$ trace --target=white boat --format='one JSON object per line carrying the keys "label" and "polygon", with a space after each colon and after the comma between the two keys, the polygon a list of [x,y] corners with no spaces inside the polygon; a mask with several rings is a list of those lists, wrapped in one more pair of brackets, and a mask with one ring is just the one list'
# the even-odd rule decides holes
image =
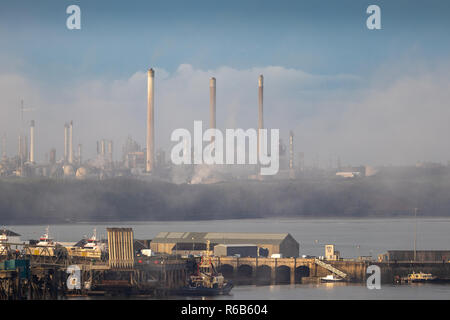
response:
{"label": "white boat", "polygon": [[104,251],[105,249],[105,244],[98,240],[96,234],[96,229],[93,230],[93,235],[89,238],[86,240],[86,244],[81,247],[84,249],[95,251]]}
{"label": "white boat", "polygon": [[425,273],[421,272],[417,273],[413,272],[412,274],[408,274],[407,278],[405,282],[417,283],[420,282],[433,282],[437,280],[437,277],[432,275],[431,273]]}
{"label": "white boat", "polygon": [[49,228],[47,225],[46,232],[40,238],[38,243],[35,245],[40,246],[51,246],[53,247],[57,244],[53,241],[54,240],[50,238],[49,233]]}
{"label": "white boat", "polygon": [[53,241],[49,234],[49,227],[47,227],[45,233],[40,237],[39,242],[37,242],[35,246],[28,248],[29,254],[39,256],[53,256],[55,251],[55,248],[58,243]]}
{"label": "white boat", "polygon": [[97,242],[96,233],[96,229],[94,229],[93,234],[90,238],[88,238],[86,243],[83,247],[83,249],[88,249],[95,250],[99,249],[98,240]]}
{"label": "white boat", "polygon": [[102,257],[102,253],[106,251],[106,244],[98,240],[96,234],[96,229],[94,229],[93,234],[90,238],[80,241],[80,244],[73,247],[67,247],[70,255],[74,256],[100,259]]}
{"label": "white boat", "polygon": [[323,282],[339,282],[343,281],[343,279],[334,275],[335,274],[331,274],[321,278],[320,277],[322,283]]}

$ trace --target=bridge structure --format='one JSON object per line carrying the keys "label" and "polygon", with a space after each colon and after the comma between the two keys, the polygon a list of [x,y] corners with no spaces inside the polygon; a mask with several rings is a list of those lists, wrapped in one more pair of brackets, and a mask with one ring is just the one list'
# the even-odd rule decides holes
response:
{"label": "bridge structure", "polygon": [[259,257],[253,258],[241,257],[211,257],[211,261],[225,277],[232,278],[239,281],[246,281],[256,283],[285,284],[293,284],[320,278],[332,273],[336,274],[347,281],[363,281],[366,277],[366,268],[370,263],[363,261],[323,261],[316,259],[294,258],[267,258]]}
{"label": "bridge structure", "polygon": [[380,269],[382,283],[393,283],[395,277],[402,276],[406,276],[413,272],[421,272],[430,273],[437,276],[442,279],[450,279],[450,261],[444,261],[440,262],[432,261],[423,262],[415,261],[380,262],[380,261],[351,259],[329,260],[310,259],[300,258],[267,258],[259,257],[255,258],[223,257],[211,257],[211,261],[226,278],[232,279],[239,283],[276,284],[290,284],[314,282],[318,282],[321,278],[333,273],[348,282],[365,282],[370,274],[367,273],[367,268],[371,265],[377,265]]}

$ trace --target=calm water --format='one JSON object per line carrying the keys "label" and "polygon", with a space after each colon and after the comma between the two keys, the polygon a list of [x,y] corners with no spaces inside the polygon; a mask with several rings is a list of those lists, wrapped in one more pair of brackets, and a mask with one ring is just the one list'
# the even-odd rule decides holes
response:
{"label": "calm water", "polygon": [[[115,224],[90,224],[50,225],[50,234],[56,241],[73,242],[91,234],[93,227],[97,228],[97,236],[106,235],[106,227],[113,226],[129,227],[133,228],[136,239],[152,239],[158,232],[165,231],[259,232],[290,233],[300,244],[300,254],[316,255],[324,255],[324,244],[335,244],[343,257],[350,258],[362,255],[374,257],[391,249],[402,249],[413,250],[415,219],[367,219],[349,220],[335,219],[319,220],[291,219],[257,219],[255,220],[237,220],[181,222],[131,222]],[[398,286],[384,285],[381,290],[369,290],[363,285],[334,284],[301,285],[251,286],[239,286],[234,288],[231,296],[220,298],[231,299],[450,299],[450,285],[404,285]],[[417,218],[417,249],[435,249],[450,250],[450,219],[436,218],[423,219]],[[22,239],[37,239],[45,230],[46,225],[26,226],[6,226],[22,235]]]}

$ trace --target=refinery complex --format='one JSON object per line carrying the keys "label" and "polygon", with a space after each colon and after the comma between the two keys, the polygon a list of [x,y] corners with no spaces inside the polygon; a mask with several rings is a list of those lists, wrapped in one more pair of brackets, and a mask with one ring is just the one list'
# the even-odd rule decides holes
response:
{"label": "refinery complex", "polygon": [[[102,179],[122,176],[155,179],[176,183],[211,183],[235,180],[262,179],[257,169],[258,165],[238,165],[232,166],[220,164],[212,165],[194,164],[174,165],[170,159],[170,150],[164,150],[155,145],[155,120],[155,85],[155,70],[149,69],[147,75],[148,91],[145,146],[140,145],[133,137],[128,136],[123,146],[116,146],[113,140],[107,139],[85,142],[85,144],[77,143],[77,123],[70,120],[65,123],[61,123],[61,131],[52,134],[60,137],[61,144],[48,150],[41,150],[45,155],[45,159],[37,160],[37,148],[40,144],[38,131],[46,130],[32,119],[26,130],[21,130],[17,140],[3,134],[1,144],[0,177],[25,177],[32,178],[37,177],[79,179]],[[312,161],[311,165],[305,167],[305,156],[303,152],[295,152],[294,147],[294,132],[290,130],[287,145],[280,139],[279,144],[279,169],[276,175],[269,177],[265,176],[264,179],[294,179],[303,175],[314,174],[345,177],[349,178],[372,175],[376,172],[375,168],[364,166],[353,167],[349,165],[342,166],[338,157],[333,164],[330,158],[328,167],[320,169],[317,160]],[[258,131],[264,128],[264,78],[261,74],[257,80],[257,91],[258,105],[255,121]],[[209,128],[216,129],[216,78],[211,77],[209,81]],[[84,157],[83,152],[86,143],[90,145],[90,149],[96,148],[96,155],[90,158]],[[7,154],[7,144],[11,144],[13,140],[18,142],[17,154]],[[183,154],[187,153],[193,157],[195,151],[192,145],[190,150],[183,149]],[[20,108],[22,120],[25,109],[21,100]],[[259,152],[261,142],[258,135],[257,148]],[[246,146],[247,155],[250,147]],[[143,117],[146,110],[142,110]]]}

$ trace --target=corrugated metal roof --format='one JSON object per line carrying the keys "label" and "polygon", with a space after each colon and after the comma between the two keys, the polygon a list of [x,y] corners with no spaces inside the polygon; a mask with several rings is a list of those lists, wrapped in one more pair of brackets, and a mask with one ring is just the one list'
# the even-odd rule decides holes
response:
{"label": "corrugated metal roof", "polygon": [[287,233],[283,234],[269,233],[221,233],[214,232],[210,233],[206,233],[205,239],[257,239],[261,239],[268,240],[266,239],[275,240],[282,240],[288,236],[288,234]]}
{"label": "corrugated metal roof", "polygon": [[276,233],[230,233],[208,232],[161,232],[151,241],[154,242],[166,243],[185,242],[205,242],[208,240],[215,243],[238,244],[279,244],[290,235],[287,233],[280,234]]}
{"label": "corrugated metal roof", "polygon": [[3,229],[5,230],[0,230],[1,235],[2,234],[6,234],[6,236],[21,236],[21,235],[10,230],[9,230]]}

